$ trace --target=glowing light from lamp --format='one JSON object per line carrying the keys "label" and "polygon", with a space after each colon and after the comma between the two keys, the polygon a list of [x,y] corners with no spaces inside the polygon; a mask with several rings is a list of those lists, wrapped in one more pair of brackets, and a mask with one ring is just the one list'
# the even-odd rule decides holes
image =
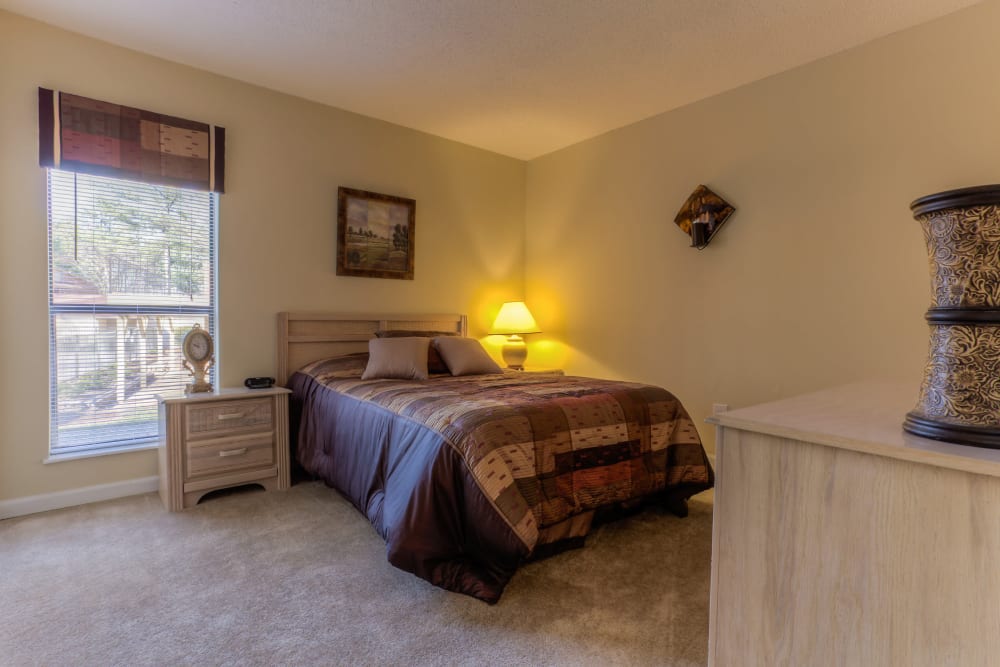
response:
{"label": "glowing light from lamp", "polygon": [[527,354],[527,348],[521,335],[542,332],[524,302],[517,301],[503,303],[489,332],[492,335],[504,335],[508,336],[502,350],[503,358],[509,369],[523,370]]}
{"label": "glowing light from lamp", "polygon": [[523,301],[507,302],[502,305],[489,332],[492,335],[529,334],[541,332],[535,320]]}

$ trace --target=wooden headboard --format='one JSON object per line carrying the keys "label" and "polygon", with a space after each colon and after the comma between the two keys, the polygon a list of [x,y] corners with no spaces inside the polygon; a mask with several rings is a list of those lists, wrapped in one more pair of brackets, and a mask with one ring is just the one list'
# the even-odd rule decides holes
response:
{"label": "wooden headboard", "polygon": [[465,315],[449,314],[368,314],[312,312],[280,312],[277,319],[278,331],[278,358],[277,383],[283,387],[295,371],[313,361],[334,356],[368,351],[368,342],[378,330],[412,330],[453,331],[464,337],[467,333],[467,319]]}

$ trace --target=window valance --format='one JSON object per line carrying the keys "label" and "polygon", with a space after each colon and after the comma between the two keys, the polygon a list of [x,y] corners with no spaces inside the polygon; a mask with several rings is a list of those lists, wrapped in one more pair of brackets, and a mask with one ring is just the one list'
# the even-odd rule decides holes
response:
{"label": "window valance", "polygon": [[42,88],[39,88],[39,157],[41,166],[116,178],[224,193],[225,149],[225,128]]}

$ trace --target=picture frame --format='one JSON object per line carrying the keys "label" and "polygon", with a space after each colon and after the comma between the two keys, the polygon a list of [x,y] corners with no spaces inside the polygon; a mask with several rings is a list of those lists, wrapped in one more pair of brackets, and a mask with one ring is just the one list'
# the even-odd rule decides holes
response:
{"label": "picture frame", "polygon": [[343,187],[338,187],[337,255],[336,272],[337,276],[348,276],[413,280],[414,274],[415,240],[415,200],[396,196]]}

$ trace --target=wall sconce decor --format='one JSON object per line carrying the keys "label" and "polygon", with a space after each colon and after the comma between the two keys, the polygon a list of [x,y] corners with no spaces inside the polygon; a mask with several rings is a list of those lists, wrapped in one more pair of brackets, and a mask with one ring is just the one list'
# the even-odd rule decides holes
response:
{"label": "wall sconce decor", "polygon": [[675,222],[683,232],[690,235],[692,241],[691,246],[701,249],[708,245],[710,241],[736,209],[705,185],[699,185],[685,202],[675,217]]}
{"label": "wall sconce decor", "polygon": [[527,354],[526,345],[521,335],[532,333],[540,333],[538,326],[530,312],[522,301],[507,302],[502,305],[492,326],[488,333],[492,335],[506,335],[507,339],[502,349],[502,357],[508,368],[519,370],[523,370]]}

